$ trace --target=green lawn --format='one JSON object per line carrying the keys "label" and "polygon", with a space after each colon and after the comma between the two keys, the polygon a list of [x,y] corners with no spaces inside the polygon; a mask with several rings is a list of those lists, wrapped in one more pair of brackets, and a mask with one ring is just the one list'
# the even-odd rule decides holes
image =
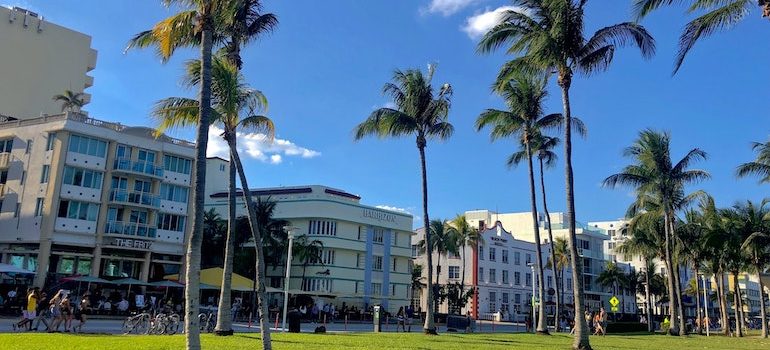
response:
{"label": "green lawn", "polygon": [[[443,334],[439,336],[430,337],[415,333],[408,334],[386,333],[382,334],[364,333],[350,334],[274,334],[274,349],[300,349],[304,350],[327,349],[432,349],[448,350],[493,349],[570,349],[571,337],[561,334],[548,337],[529,334]],[[0,334],[0,350],[54,349],[91,350],[97,349],[118,350],[141,349],[183,349],[184,339],[182,335],[170,336],[111,336],[105,335],[29,334],[18,333],[14,334]],[[680,349],[750,349],[765,350],[770,349],[770,340],[753,337],[739,339],[716,336],[709,337],[693,336],[682,338],[659,335],[609,335],[605,337],[591,337],[593,349],[622,349],[626,350],[641,349],[663,350]],[[216,337],[212,335],[203,335],[203,349],[258,349],[261,345],[256,334],[237,334],[230,337]]]}

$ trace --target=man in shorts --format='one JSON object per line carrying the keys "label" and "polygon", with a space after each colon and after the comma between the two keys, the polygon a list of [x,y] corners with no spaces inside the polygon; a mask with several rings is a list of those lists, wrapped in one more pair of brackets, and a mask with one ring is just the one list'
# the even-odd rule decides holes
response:
{"label": "man in shorts", "polygon": [[32,328],[32,323],[36,316],[36,310],[38,305],[39,295],[39,288],[35,287],[28,290],[26,307],[22,310],[23,316],[21,321],[13,325],[14,330],[22,330],[25,326],[28,331]]}

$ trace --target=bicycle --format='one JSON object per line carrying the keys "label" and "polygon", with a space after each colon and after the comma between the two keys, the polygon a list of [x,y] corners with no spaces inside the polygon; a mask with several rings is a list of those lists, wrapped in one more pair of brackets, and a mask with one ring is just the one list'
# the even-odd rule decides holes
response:
{"label": "bicycle", "polygon": [[216,325],[216,313],[200,313],[198,317],[199,319],[199,328],[201,332],[209,333],[213,332]]}
{"label": "bicycle", "polygon": [[175,314],[166,315],[168,314],[159,313],[151,320],[151,324],[148,333],[151,334],[165,334],[172,335],[178,332],[179,329],[180,319],[179,315]]}
{"label": "bicycle", "polygon": [[151,315],[147,313],[141,313],[127,317],[123,324],[123,334],[129,334],[133,333],[136,334],[146,334],[149,332],[150,328]]}

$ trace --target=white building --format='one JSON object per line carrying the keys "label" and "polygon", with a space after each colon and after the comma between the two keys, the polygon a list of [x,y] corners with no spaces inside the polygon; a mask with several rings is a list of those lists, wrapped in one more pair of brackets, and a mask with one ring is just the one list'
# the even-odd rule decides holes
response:
{"label": "white building", "polygon": [[[61,103],[52,100],[53,95],[62,94],[66,89],[80,94],[93,84],[93,78],[86,74],[96,67],[97,52],[91,48],[91,37],[47,21],[39,14],[20,8],[7,8],[0,5],[0,76],[2,80],[0,87],[0,116],[19,118],[35,118],[44,114],[56,114],[61,112]],[[86,104],[90,101],[90,95],[86,93],[83,97]]]}
{"label": "white building", "polygon": [[[302,262],[295,257],[292,263],[290,289],[293,293],[333,297],[338,308],[343,301],[350,306],[363,307],[379,303],[394,314],[400,306],[408,305],[411,280],[411,255],[410,257],[412,216],[407,214],[385,210],[361,204],[359,196],[337,189],[316,185],[252,189],[252,196],[270,199],[277,202],[273,218],[289,221],[294,228],[295,236],[307,235],[308,239],[321,241],[323,245],[322,262],[311,264],[306,268],[304,282]],[[223,180],[207,187],[206,209],[212,208],[227,218],[227,182]],[[207,179],[227,179],[229,162],[220,158],[208,158]],[[284,269],[268,270],[269,287],[284,288]],[[246,214],[243,198],[239,193],[237,201],[239,216]]]}
{"label": "white building", "polygon": [[76,274],[113,278],[131,277],[145,281],[162,279],[164,275],[179,272],[182,261],[184,239],[189,229],[187,217],[191,207],[190,190],[195,149],[192,143],[163,136],[156,138],[150,128],[134,127],[88,118],[80,113],[68,113],[58,115],[0,123],[0,261],[36,272],[35,286],[54,283],[60,278]]}

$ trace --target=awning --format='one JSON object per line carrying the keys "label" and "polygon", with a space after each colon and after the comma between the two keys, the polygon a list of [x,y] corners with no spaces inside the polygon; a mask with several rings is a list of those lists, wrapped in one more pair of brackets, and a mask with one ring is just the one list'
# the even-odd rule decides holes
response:
{"label": "awning", "polygon": [[98,277],[90,276],[73,276],[75,277],[70,277],[62,278],[62,281],[72,281],[79,282],[96,283],[113,284],[113,282],[108,280],[103,279]]}
{"label": "awning", "polygon": [[149,283],[148,286],[161,287],[182,288],[186,287],[185,286],[179,282],[167,280],[162,280],[164,281],[160,281]]}
{"label": "awning", "polygon": [[0,263],[0,273],[11,274],[35,274],[35,272],[30,271],[8,264]]}
{"label": "awning", "polygon": [[[222,279],[223,269],[219,267],[205,269],[200,271],[200,283],[218,287],[215,288],[219,290],[222,283]],[[232,280],[231,289],[234,291],[253,291],[254,281],[250,279],[235,273],[232,273]],[[179,274],[165,275],[163,279],[179,281]]]}

